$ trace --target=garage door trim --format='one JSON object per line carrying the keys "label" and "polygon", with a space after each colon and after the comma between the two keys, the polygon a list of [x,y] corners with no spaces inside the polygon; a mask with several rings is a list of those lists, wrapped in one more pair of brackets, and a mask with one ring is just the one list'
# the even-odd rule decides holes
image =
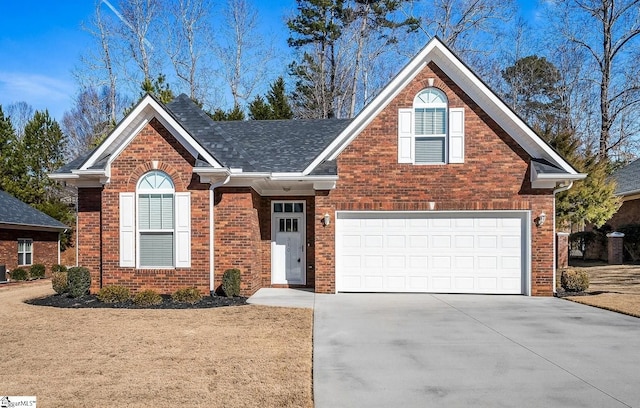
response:
{"label": "garage door trim", "polygon": [[342,261],[341,257],[342,249],[339,241],[342,233],[340,220],[349,219],[356,219],[365,217],[378,216],[377,218],[417,218],[440,219],[463,218],[520,218],[522,223],[521,234],[521,261],[522,265],[521,286],[521,293],[531,296],[531,211],[527,210],[480,210],[458,211],[365,211],[354,210],[352,211],[336,211],[335,214],[335,281],[336,294],[341,286],[341,274],[339,273]]}

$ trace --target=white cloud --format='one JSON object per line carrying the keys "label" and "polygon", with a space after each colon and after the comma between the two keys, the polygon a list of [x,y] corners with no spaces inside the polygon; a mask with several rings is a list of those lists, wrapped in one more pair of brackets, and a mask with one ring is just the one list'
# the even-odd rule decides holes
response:
{"label": "white cloud", "polygon": [[0,71],[0,105],[8,105],[15,102],[24,101],[31,105],[38,110],[48,109],[50,114],[55,118],[60,120],[64,111],[68,110],[72,102],[73,94],[75,90],[75,86],[73,82],[69,80],[61,79],[39,74],[15,72],[4,72]]}

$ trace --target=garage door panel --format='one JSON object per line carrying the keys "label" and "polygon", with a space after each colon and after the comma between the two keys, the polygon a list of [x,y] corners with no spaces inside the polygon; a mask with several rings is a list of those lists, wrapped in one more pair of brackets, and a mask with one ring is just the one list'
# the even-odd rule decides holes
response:
{"label": "garage door panel", "polygon": [[526,235],[526,212],[488,215],[481,212],[453,213],[392,213],[376,212],[372,213],[340,212],[336,218],[336,285],[338,291],[440,292],[463,293],[522,293],[523,261],[525,253],[523,239]]}

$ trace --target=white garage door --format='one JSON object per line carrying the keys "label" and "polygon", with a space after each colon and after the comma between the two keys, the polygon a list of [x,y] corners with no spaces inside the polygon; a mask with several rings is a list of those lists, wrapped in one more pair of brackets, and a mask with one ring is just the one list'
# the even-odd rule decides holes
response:
{"label": "white garage door", "polygon": [[346,292],[414,292],[516,294],[527,293],[524,284],[525,266],[528,255],[527,225],[528,212],[514,212],[473,211],[461,213],[443,212],[338,212],[336,216],[336,290]]}

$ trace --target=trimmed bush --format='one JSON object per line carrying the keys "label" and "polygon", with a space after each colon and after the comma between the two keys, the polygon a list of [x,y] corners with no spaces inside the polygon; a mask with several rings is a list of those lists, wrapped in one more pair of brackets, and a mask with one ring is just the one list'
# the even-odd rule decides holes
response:
{"label": "trimmed bush", "polygon": [[133,301],[136,305],[141,306],[149,306],[156,305],[162,303],[162,297],[156,292],[152,290],[144,290],[139,292],[134,296]]}
{"label": "trimmed bush", "polygon": [[67,272],[67,267],[64,265],[58,264],[54,264],[51,269],[51,270],[53,273],[58,272]]}
{"label": "trimmed bush", "polygon": [[91,283],[91,278],[90,273],[88,269],[84,267],[73,267],[68,269],[67,275],[68,281],[68,292],[70,296],[74,298],[83,296],[88,293]]}
{"label": "trimmed bush", "polygon": [[183,303],[196,303],[202,299],[202,295],[198,289],[194,287],[184,288],[178,290],[172,294],[172,300]]}
{"label": "trimmed bush", "polygon": [[54,272],[52,275],[52,287],[54,291],[58,294],[65,294],[68,290],[68,281],[67,272]]}
{"label": "trimmed bush", "polygon": [[224,272],[222,280],[222,289],[226,296],[229,297],[239,296],[240,292],[241,274],[238,269],[229,269]]}
{"label": "trimmed bush", "polygon": [[25,269],[21,268],[17,268],[10,272],[11,279],[17,281],[26,281],[28,278],[28,273]]}
{"label": "trimmed bush", "polygon": [[127,301],[130,297],[130,290],[126,287],[119,285],[109,285],[100,289],[96,297],[101,301],[105,303],[119,303]]}
{"label": "trimmed bush", "polygon": [[568,292],[581,292],[585,290],[589,287],[589,278],[587,272],[583,270],[579,269],[566,269],[562,271],[561,278],[561,285],[564,290]]}
{"label": "trimmed bush", "polygon": [[30,267],[29,274],[31,279],[41,279],[45,277],[45,266],[42,264],[35,264]]}

